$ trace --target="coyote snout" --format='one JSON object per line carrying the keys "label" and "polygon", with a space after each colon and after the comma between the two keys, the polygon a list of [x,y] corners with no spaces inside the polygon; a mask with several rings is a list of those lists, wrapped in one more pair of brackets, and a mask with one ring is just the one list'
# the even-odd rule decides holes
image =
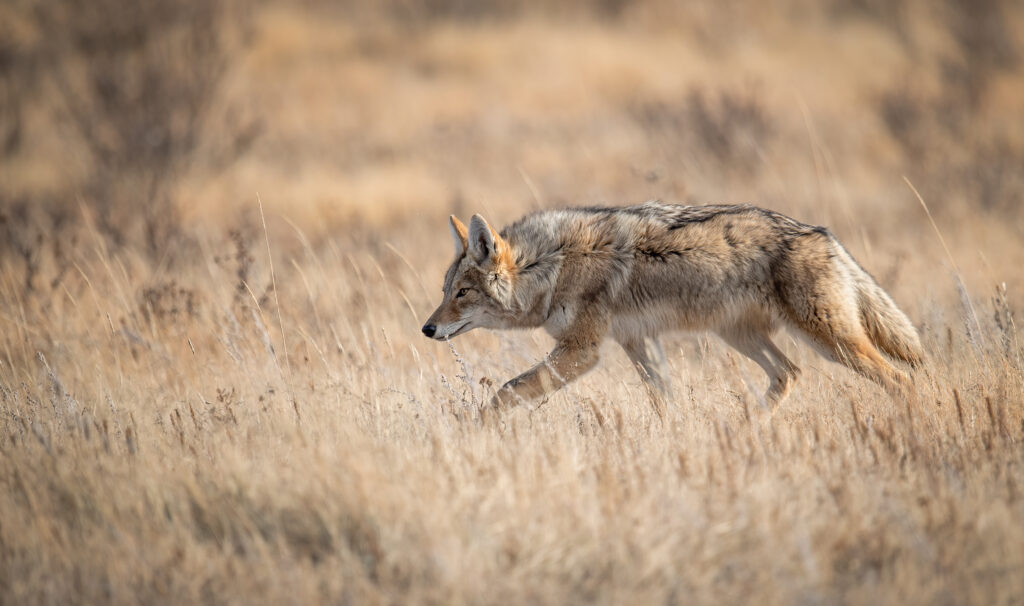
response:
{"label": "coyote snout", "polygon": [[479,214],[473,217],[468,228],[453,216],[449,222],[456,255],[445,276],[442,302],[421,329],[426,336],[443,341],[476,328],[544,328],[556,339],[556,346],[541,363],[505,384],[491,402],[495,407],[539,397],[571,381],[597,365],[599,344],[609,336],[622,346],[645,382],[658,393],[667,394],[670,387],[658,334],[670,330],[709,330],[763,368],[770,380],[764,399],[773,408],[788,395],[800,371],[770,340],[780,326],[787,325],[825,357],[849,367],[898,395],[910,384],[907,374],[891,365],[883,355],[916,366],[923,360],[917,331],[878,284],[865,272],[827,229],[804,224],[777,213],[747,205],[678,206],[653,202],[620,208],[587,208],[541,212],[525,217],[498,234]]}

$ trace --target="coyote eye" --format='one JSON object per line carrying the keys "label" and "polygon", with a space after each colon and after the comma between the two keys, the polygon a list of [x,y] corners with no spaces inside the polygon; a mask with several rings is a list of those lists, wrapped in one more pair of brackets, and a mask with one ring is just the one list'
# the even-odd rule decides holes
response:
{"label": "coyote eye", "polygon": [[469,291],[471,289],[467,288],[461,288],[457,293],[456,298],[460,298],[465,296]]}

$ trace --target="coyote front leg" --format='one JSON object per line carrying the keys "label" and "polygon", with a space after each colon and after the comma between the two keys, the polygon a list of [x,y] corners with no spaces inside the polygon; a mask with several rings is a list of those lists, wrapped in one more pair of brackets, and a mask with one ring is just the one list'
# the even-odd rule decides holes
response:
{"label": "coyote front leg", "polygon": [[652,396],[665,398],[671,394],[671,385],[670,376],[667,370],[666,359],[660,340],[656,337],[623,339],[618,342],[623,348],[646,386],[651,390]]}
{"label": "coyote front leg", "polygon": [[599,359],[599,347],[607,328],[607,321],[590,318],[581,318],[568,329],[553,350],[543,361],[527,371],[504,384],[491,400],[491,409],[502,409],[508,406],[537,398],[560,388],[594,367]]}

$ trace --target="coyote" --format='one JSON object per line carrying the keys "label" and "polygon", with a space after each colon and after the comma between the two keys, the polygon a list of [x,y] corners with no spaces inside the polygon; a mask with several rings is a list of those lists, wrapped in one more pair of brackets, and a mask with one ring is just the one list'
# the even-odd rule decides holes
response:
{"label": "coyote", "polygon": [[772,211],[748,205],[685,206],[651,202],[628,207],[595,207],[536,212],[497,233],[480,215],[473,215],[468,228],[454,216],[449,219],[456,257],[445,275],[442,302],[421,329],[426,337],[443,341],[477,328],[503,329],[544,327],[558,344],[542,362],[503,385],[490,402],[495,409],[538,398],[576,379],[598,363],[600,343],[609,336],[624,349],[647,386],[658,397],[669,395],[670,383],[658,334],[671,330],[710,330],[761,367],[770,379],[763,403],[773,411],[789,394],[800,371],[770,339],[780,325],[788,326],[823,355],[884,386],[892,395],[905,395],[911,379],[883,358],[882,353],[916,368],[924,358],[917,333],[907,317],[826,228],[804,224]]}

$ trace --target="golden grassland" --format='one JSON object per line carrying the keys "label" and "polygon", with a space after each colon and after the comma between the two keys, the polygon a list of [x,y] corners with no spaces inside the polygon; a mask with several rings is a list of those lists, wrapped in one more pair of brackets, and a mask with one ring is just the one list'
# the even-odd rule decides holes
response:
{"label": "golden grassland", "polygon": [[[26,110],[34,138],[0,166],[2,194],[59,197],[74,219],[57,232],[7,210],[5,234],[21,243],[0,264],[0,597],[3,603],[765,603],[1009,604],[1024,601],[1024,351],[1018,326],[1024,287],[1020,176],[1000,163],[1024,158],[1024,74],[1019,66],[993,70],[960,131],[930,115],[941,101],[969,104],[950,93],[949,56],[980,69],[924,4],[907,3],[896,28],[873,14],[829,14],[794,2],[777,11],[725,2],[683,8],[639,2],[614,18],[535,11],[478,19],[407,19],[360,11],[265,4],[254,15],[250,43],[227,71],[222,93],[263,124],[257,144],[223,172],[204,171],[203,146],[175,189],[187,241],[155,258],[136,244],[110,242],[89,199],[74,194],[74,183],[90,169],[65,133],[44,123],[44,104]],[[494,425],[479,424],[477,410],[498,385],[537,361],[552,343],[540,332],[472,333],[445,344],[425,340],[418,329],[437,301],[451,246],[444,217],[480,212],[499,225],[537,207],[633,202],[654,198],[692,202],[751,201],[831,228],[916,322],[929,356],[912,403],[902,402],[782,334],[778,344],[805,370],[792,396],[772,419],[758,415],[764,373],[711,337],[679,335],[666,342],[676,390],[673,405],[655,410],[623,353],[608,344],[598,369],[538,405],[513,411]],[[1011,9],[1004,18],[1013,35],[1022,31],[1023,11]],[[934,225],[903,176],[920,190],[934,216]]]}

